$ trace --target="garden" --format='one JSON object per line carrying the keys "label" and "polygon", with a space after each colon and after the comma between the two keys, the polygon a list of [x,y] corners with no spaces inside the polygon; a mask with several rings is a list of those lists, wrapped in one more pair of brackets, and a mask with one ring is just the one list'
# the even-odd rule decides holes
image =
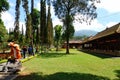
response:
{"label": "garden", "polygon": [[23,67],[26,69],[20,72],[18,77],[14,80],[119,80],[120,78],[120,59],[119,57],[115,57],[104,55],[92,53],[91,54],[84,52],[79,51],[75,49],[70,49],[71,54],[65,54],[65,50],[63,48],[61,51],[55,52],[57,51],[52,51],[47,53],[41,54],[39,54],[33,58],[28,61],[27,61],[23,63]]}

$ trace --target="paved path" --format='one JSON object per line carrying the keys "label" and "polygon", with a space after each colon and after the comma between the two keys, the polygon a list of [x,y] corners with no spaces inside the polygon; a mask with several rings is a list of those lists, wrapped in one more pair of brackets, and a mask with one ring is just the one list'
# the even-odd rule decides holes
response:
{"label": "paved path", "polygon": [[15,79],[18,75],[19,74],[14,74],[11,72],[3,73],[5,72],[0,72],[0,80],[11,80]]}
{"label": "paved path", "polygon": [[[7,72],[6,73],[1,71],[3,67],[3,65],[7,64],[6,63],[2,63],[1,65],[0,63],[0,80],[11,80],[15,79],[18,75],[19,74],[14,72],[16,71],[14,70]],[[25,68],[22,67],[20,70],[21,71],[25,69]]]}
{"label": "paved path", "polygon": [[[6,63],[2,63],[2,64],[0,64],[0,80],[14,80],[19,74],[18,73],[14,73],[14,71],[11,71],[6,73],[5,72],[1,72],[2,69],[4,64],[5,65]],[[23,67],[20,69],[20,71],[23,71],[25,69],[25,67]],[[28,57],[29,58],[29,57]],[[28,60],[29,60],[29,59]]]}

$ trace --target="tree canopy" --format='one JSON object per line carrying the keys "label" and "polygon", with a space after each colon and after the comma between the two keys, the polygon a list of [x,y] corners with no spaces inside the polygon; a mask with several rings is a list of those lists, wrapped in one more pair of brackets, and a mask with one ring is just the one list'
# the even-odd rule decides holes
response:
{"label": "tree canopy", "polygon": [[[77,21],[78,19],[81,23],[84,22],[90,23],[91,21],[92,20],[96,18],[97,16],[96,9],[97,9],[95,5],[95,3],[99,3],[101,1],[97,0],[53,0],[53,4],[55,11],[55,15],[57,15],[59,19],[63,20],[64,22],[63,23],[66,28],[66,35],[67,35],[66,39],[67,45],[66,49],[66,53],[69,54],[69,36],[70,38],[69,29],[70,27],[72,22],[74,21],[75,18],[76,20],[75,16],[77,16]],[[79,16],[81,17],[78,17]],[[71,20],[72,19],[74,20]]]}
{"label": "tree canopy", "polygon": [[3,23],[4,22],[0,22],[0,42],[1,42],[5,41],[7,37],[6,38],[7,35],[7,31]]}
{"label": "tree canopy", "polygon": [[4,11],[7,11],[9,8],[9,4],[7,0],[1,0],[0,3],[0,13]]}
{"label": "tree canopy", "polygon": [[57,25],[54,27],[55,33],[55,37],[56,47],[56,51],[58,51],[59,42],[60,42],[62,34],[62,26],[61,25]]}

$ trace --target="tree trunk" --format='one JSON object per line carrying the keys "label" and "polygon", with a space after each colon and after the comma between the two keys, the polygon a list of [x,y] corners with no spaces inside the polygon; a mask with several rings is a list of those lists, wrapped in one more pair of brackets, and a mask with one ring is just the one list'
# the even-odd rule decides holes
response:
{"label": "tree trunk", "polygon": [[58,45],[59,45],[57,40],[56,52],[57,50],[58,52]]}
{"label": "tree trunk", "polygon": [[66,50],[66,54],[69,54],[69,30],[68,32],[69,28],[69,22],[68,21],[70,20],[67,20],[67,24],[68,23],[66,27],[68,28],[66,28],[67,30],[66,43],[67,41],[66,45],[67,43]]}
{"label": "tree trunk", "polygon": [[[67,37],[67,43],[66,50],[66,54],[69,54],[69,37]],[[68,31],[67,30],[67,32],[68,32]]]}

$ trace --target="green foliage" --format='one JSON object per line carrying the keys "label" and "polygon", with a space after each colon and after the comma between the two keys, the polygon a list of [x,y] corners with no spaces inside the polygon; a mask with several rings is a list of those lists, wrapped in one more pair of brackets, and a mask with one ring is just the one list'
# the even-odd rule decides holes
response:
{"label": "green foliage", "polygon": [[88,22],[97,17],[97,15],[96,11],[97,7],[96,8],[95,3],[100,3],[100,1],[98,0],[69,0],[71,1],[67,0],[53,0],[53,4],[55,11],[55,15],[59,16],[58,17],[58,18],[63,19],[65,18],[67,14],[73,16],[81,14],[82,17],[79,18],[78,16],[78,18],[80,22],[83,22],[88,21]]}
{"label": "green foliage", "polygon": [[[3,22],[1,18],[1,12],[6,11],[9,9],[9,2],[8,4],[7,0],[1,0],[0,3],[0,43],[4,44],[4,42],[6,42],[8,38],[8,34]],[[1,45],[0,45],[0,47],[5,47]]]}
{"label": "green foliage", "polygon": [[6,43],[8,39],[8,34],[6,29],[1,19],[0,26],[0,48],[3,48],[1,49],[5,48],[7,43]]}
{"label": "green foliage", "polygon": [[69,28],[73,22],[75,18],[75,16],[76,16],[80,15],[80,19],[79,17],[77,17],[78,19],[81,23],[84,22],[90,23],[91,21],[92,20],[97,17],[96,8],[95,3],[100,1],[98,0],[53,0],[53,4],[55,11],[55,15],[59,16],[57,17],[63,20],[63,23],[66,28],[66,36],[67,34],[66,39],[67,45],[66,49],[66,53],[69,54],[69,40],[70,36],[69,31],[71,28]]}
{"label": "green foliage", "polygon": [[20,33],[19,28],[19,22],[20,12],[20,8],[21,0],[16,0],[16,4],[15,9],[16,10],[15,15],[15,21],[14,25],[15,23],[14,34],[14,38],[16,41],[19,40]]}
{"label": "green foliage", "polygon": [[7,0],[0,0],[0,13],[4,11],[7,11],[9,8],[9,4]]}
{"label": "green foliage", "polygon": [[40,4],[41,3],[40,19],[40,39],[42,44],[46,44],[48,42],[47,38],[48,39],[47,29],[46,22],[46,0],[41,0]]}
{"label": "green foliage", "polygon": [[48,36],[48,40],[49,48],[52,44],[53,46],[53,26],[51,17],[50,8],[51,8],[50,5],[51,7],[50,2],[48,2],[48,9],[47,22],[47,26],[48,30],[47,28]]}
{"label": "green foliage", "polygon": [[9,35],[8,42],[13,41],[14,41],[14,31],[9,30]]}
{"label": "green foliage", "polygon": [[28,4],[28,0],[22,0],[22,5],[25,11],[26,15],[26,17],[29,13],[29,11],[28,7],[29,9]]}
{"label": "green foliage", "polygon": [[5,40],[9,37],[7,37],[8,35],[7,31],[2,21],[0,24],[0,42],[7,41]]}
{"label": "green foliage", "polygon": [[57,25],[54,27],[55,33],[55,39],[56,45],[55,43],[56,47],[56,51],[58,51],[58,47],[62,36],[62,26],[61,25]]}
{"label": "green foliage", "polygon": [[33,37],[33,41],[35,44],[39,44],[40,42],[40,33],[38,32],[41,32],[37,30],[39,30],[38,26],[39,28],[40,20],[40,13],[37,9],[33,9],[33,12],[31,13],[32,21],[32,31],[33,35],[32,33]]}
{"label": "green foliage", "polygon": [[37,29],[39,24],[40,24],[40,13],[37,9],[33,9],[33,14],[30,15],[33,15],[32,20],[33,25],[33,29],[36,30]]}
{"label": "green foliage", "polygon": [[22,0],[22,5],[25,11],[26,15],[25,22],[26,20],[26,36],[25,34],[26,38],[25,40],[27,40],[24,42],[31,44],[32,44],[32,38],[33,40],[32,31],[32,24],[31,26],[32,22],[32,19],[30,13],[29,15],[29,11],[28,0]]}
{"label": "green foliage", "polygon": [[[70,40],[73,36],[75,31],[73,28],[75,27],[71,26],[69,28],[69,33],[70,31],[69,36],[70,36],[69,38]],[[65,40],[67,39],[65,38],[69,35],[67,35],[67,31],[65,30],[62,35],[62,39]]]}
{"label": "green foliage", "polygon": [[55,33],[55,40],[58,41],[60,40],[62,33],[62,26],[61,25],[57,25],[54,27]]}
{"label": "green foliage", "polygon": [[26,41],[27,43],[31,42],[32,38],[32,34],[31,21],[31,15],[29,14],[27,15],[26,28]]}

